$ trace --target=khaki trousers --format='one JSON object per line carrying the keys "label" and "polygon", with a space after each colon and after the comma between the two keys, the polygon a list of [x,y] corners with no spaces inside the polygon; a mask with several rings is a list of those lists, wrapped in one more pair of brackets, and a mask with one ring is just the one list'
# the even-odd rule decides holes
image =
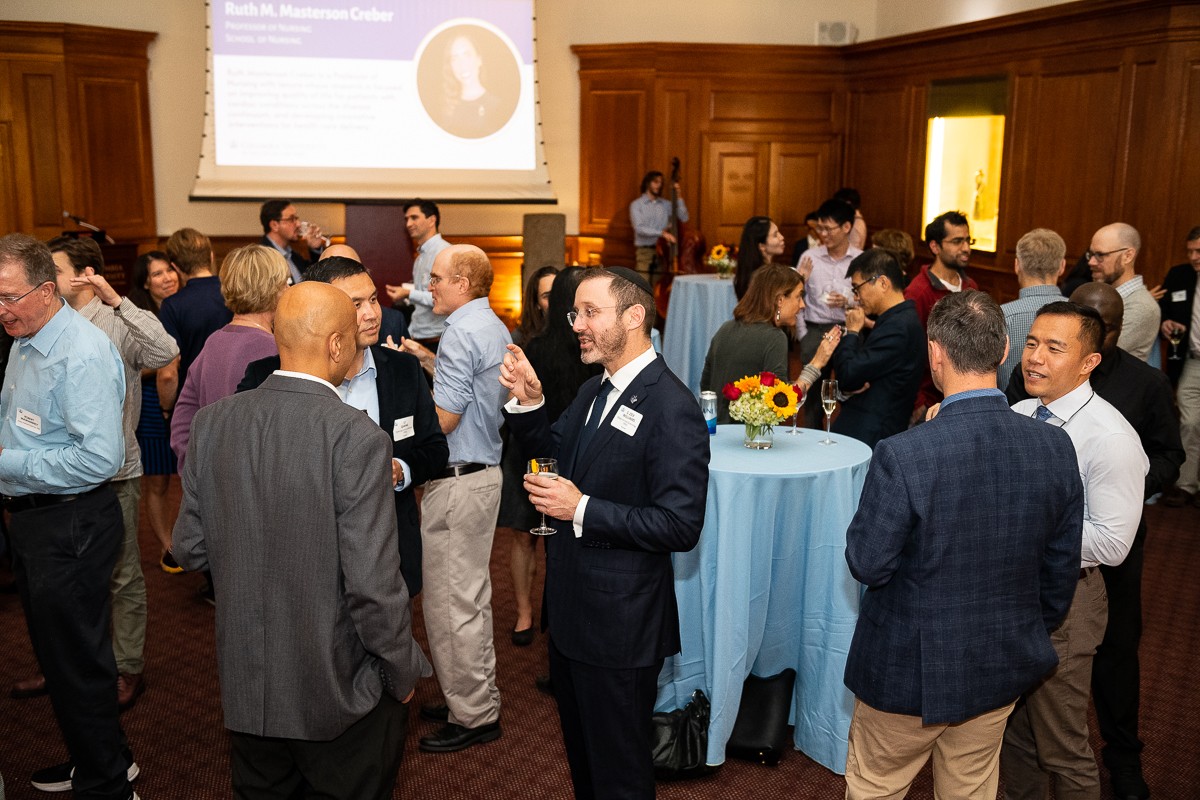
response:
{"label": "khaki trousers", "polygon": [[496,465],[459,477],[429,481],[422,500],[423,593],[422,604],[430,656],[449,711],[449,722],[471,729],[499,720],[500,696],[497,689],[489,565],[499,506],[503,472]]}
{"label": "khaki trousers", "polygon": [[1198,479],[1198,466],[1200,466],[1200,359],[1188,356],[1177,386],[1177,403],[1180,413],[1180,431],[1185,457],[1176,486],[1194,494],[1200,490],[1200,479]]}
{"label": "khaki trousers", "polygon": [[124,674],[141,674],[144,669],[144,650],[147,614],[147,598],[138,537],[141,476],[112,482],[122,513],[125,530],[110,583],[112,615],[112,637],[114,653],[118,672]]}
{"label": "khaki trousers", "polygon": [[1107,596],[1103,577],[1098,569],[1092,569],[1078,582],[1072,606],[1062,624],[1050,635],[1059,659],[1058,667],[1019,701],[1006,729],[1001,754],[1001,766],[1007,800],[1044,800],[1048,795],[1050,776],[1055,776],[1055,796],[1060,800],[1098,799],[1100,795],[1098,767],[1088,739],[1088,708],[1094,655],[1104,636],[1107,620]]}
{"label": "khaki trousers", "polygon": [[846,775],[848,800],[905,798],[917,774],[932,755],[936,799],[995,800],[998,786],[1000,749],[1006,721],[1013,708],[1013,703],[956,724],[925,725],[919,716],[890,713],[878,710],[856,699],[850,731]]}

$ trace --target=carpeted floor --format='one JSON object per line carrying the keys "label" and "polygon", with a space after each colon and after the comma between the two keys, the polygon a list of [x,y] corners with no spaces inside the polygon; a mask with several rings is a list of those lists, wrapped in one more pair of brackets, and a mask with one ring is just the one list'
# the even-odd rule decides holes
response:
{"label": "carpeted floor", "polygon": [[[214,656],[213,609],[198,598],[199,575],[170,576],[157,569],[154,539],[144,525],[141,534],[150,605],[146,677],[149,687],[136,707],[122,719],[142,772],[135,788],[144,800],[201,800],[230,797],[227,740],[222,725]],[[1193,688],[1200,659],[1200,581],[1193,580],[1200,567],[1200,509],[1146,508],[1150,529],[1145,568],[1145,632],[1142,647],[1142,710],[1145,770],[1156,799],[1200,797],[1200,693]],[[502,739],[455,754],[421,754],[415,741],[434,727],[413,717],[397,798],[451,800],[571,797],[569,780],[552,700],[534,689],[534,676],[545,671],[545,639],[539,634],[532,647],[514,648],[508,637],[516,616],[508,570],[510,530],[497,530],[492,562],[499,682],[503,696]],[[34,663],[16,595],[0,594],[0,765],[9,800],[48,797],[28,785],[31,771],[66,759],[47,698],[17,701],[8,698],[8,686],[33,672]],[[799,798],[841,798],[844,780],[794,750],[775,769],[731,760],[714,776],[695,781],[659,785],[663,800]],[[914,787],[911,797],[932,797],[928,766]],[[419,685],[416,704],[435,700],[432,678]],[[425,641],[417,612],[418,641]],[[1112,797],[1105,782],[1103,798]]]}

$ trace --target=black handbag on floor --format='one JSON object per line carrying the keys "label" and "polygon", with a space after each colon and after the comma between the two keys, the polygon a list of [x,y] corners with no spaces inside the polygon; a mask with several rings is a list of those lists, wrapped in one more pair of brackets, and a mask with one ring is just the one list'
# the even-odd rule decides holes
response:
{"label": "black handbag on floor", "polygon": [[706,763],[710,704],[702,690],[695,690],[691,700],[684,708],[668,712],[655,713],[652,718],[651,740],[655,777],[659,780],[672,780],[699,777],[710,773]]}
{"label": "black handbag on floor", "polygon": [[726,750],[728,756],[772,766],[777,765],[788,746],[788,722],[796,673],[794,669],[788,669],[776,675],[764,679],[750,674],[744,684],[739,711]]}

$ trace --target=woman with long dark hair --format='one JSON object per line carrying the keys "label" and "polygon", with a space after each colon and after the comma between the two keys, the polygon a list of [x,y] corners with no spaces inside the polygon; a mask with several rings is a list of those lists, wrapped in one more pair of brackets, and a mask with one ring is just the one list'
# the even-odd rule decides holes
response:
{"label": "woman with long dark hair", "polygon": [[[183,571],[174,560],[171,551],[171,538],[174,521],[169,507],[168,494],[171,478],[178,471],[176,457],[170,447],[168,421],[170,412],[160,402],[159,384],[172,388],[177,385],[179,362],[178,358],[169,365],[157,370],[144,370],[142,374],[142,398],[141,415],[136,430],[136,437],[141,450],[147,514],[151,528],[160,545],[160,569],[174,575]],[[132,284],[128,296],[134,304],[157,315],[164,299],[176,293],[184,281],[164,251],[152,251],[139,256],[133,267]],[[166,393],[173,398],[177,392],[168,389]]]}
{"label": "woman with long dark hair", "polygon": [[783,256],[786,242],[776,223],[766,216],[753,216],[745,223],[737,255],[737,262],[734,281],[736,299],[741,300],[748,290],[753,273],[763,265],[773,263]]}
{"label": "woman with long dark hair", "polygon": [[[585,364],[581,361],[579,342],[566,316],[574,307],[575,291],[585,270],[580,267],[568,267],[558,272],[551,288],[545,326],[542,332],[523,346],[526,356],[539,375],[554,375],[554,380],[543,383],[546,412],[551,423],[557,420],[574,399],[581,385],[602,369],[598,366]],[[536,536],[519,529],[513,538],[510,562],[517,605],[517,619],[513,634],[513,643],[528,644],[532,642],[534,632],[531,596],[536,570]],[[547,454],[521,453],[522,461]],[[529,510],[536,515],[531,504]]]}
{"label": "woman with long dark hair", "polygon": [[551,288],[558,270],[555,266],[544,266],[532,272],[525,286],[522,304],[521,318],[518,325],[512,332],[513,343],[522,346],[531,340],[542,331],[545,326]]}

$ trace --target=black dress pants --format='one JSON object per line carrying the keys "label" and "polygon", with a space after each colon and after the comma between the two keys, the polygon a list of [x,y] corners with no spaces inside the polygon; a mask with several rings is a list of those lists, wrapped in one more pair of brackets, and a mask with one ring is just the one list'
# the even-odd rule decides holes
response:
{"label": "black dress pants", "polygon": [[388,800],[392,798],[403,753],[409,708],[385,692],[375,708],[331,741],[313,741],[259,736],[231,731],[231,755],[233,796],[238,800]]}
{"label": "black dress pants", "polygon": [[70,502],[11,513],[9,528],[13,553],[13,566],[35,654],[45,678],[51,704],[75,770],[73,785],[75,798],[126,800],[131,796],[117,701],[117,673],[110,633],[111,615],[109,585],[124,532],[121,510],[113,489],[105,485]]}
{"label": "black dress pants", "polygon": [[656,796],[650,738],[653,711],[662,659],[648,667],[621,669],[599,667],[566,658],[549,639],[550,673],[575,793],[576,800],[650,800]]}
{"label": "black dress pants", "polygon": [[1105,743],[1102,758],[1110,769],[1138,765],[1143,744],[1138,735],[1138,724],[1140,693],[1140,671],[1138,651],[1142,627],[1141,588],[1146,527],[1143,519],[1126,559],[1116,567],[1100,566],[1108,597],[1108,620],[1104,638],[1096,653],[1093,664],[1092,691],[1100,731]]}

